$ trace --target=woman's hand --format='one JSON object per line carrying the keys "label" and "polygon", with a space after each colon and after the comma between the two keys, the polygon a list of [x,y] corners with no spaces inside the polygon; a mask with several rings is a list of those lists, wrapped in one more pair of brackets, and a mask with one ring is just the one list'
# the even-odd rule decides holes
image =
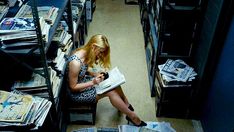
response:
{"label": "woman's hand", "polygon": [[104,80],[104,76],[101,74],[97,75],[92,81],[93,81],[93,84],[98,84]]}

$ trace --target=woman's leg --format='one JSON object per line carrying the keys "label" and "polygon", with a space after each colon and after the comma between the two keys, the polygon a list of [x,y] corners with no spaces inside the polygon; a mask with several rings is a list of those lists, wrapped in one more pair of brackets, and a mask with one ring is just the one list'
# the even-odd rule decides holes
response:
{"label": "woman's leg", "polygon": [[127,98],[122,90],[121,86],[118,87],[114,89],[119,95],[128,107],[130,104]]}
{"label": "woman's leg", "polygon": [[118,92],[121,92],[117,90],[113,90],[111,91],[110,91],[100,96],[97,96],[97,99],[100,99],[107,96],[108,97],[109,97],[111,104],[119,110],[128,116],[134,123],[138,125],[139,123],[140,125],[141,121],[139,117],[132,111],[128,108],[128,104],[127,104],[123,101],[127,99],[122,100],[124,99],[121,98],[127,98],[122,96],[125,94],[122,95]]}
{"label": "woman's leg", "polygon": [[[113,91],[117,92],[118,94],[128,107],[130,104],[127,98],[122,90],[121,86],[118,86],[118,87],[112,90]],[[103,95],[98,95],[97,97],[97,101],[98,100],[102,98],[108,96],[105,94],[101,94]]]}

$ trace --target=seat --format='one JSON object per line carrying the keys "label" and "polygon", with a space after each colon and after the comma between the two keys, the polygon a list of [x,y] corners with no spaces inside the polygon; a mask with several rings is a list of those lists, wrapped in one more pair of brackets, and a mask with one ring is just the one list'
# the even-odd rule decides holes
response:
{"label": "seat", "polygon": [[97,103],[82,103],[69,101],[68,104],[69,122],[73,124],[80,124],[95,125],[96,115],[96,111]]}
{"label": "seat", "polygon": [[68,122],[74,124],[91,125],[95,125],[96,116],[96,112],[97,102],[92,103],[88,102],[82,102],[84,103],[79,102],[75,102],[71,100],[70,99],[68,93],[68,89],[69,87],[66,80],[67,80],[67,77],[65,76],[64,82],[66,90],[66,102],[65,104],[67,113],[68,117],[67,115]]}

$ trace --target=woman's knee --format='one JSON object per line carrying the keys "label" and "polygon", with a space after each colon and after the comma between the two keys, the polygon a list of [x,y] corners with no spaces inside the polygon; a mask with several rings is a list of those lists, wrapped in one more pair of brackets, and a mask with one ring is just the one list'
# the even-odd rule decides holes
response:
{"label": "woman's knee", "polygon": [[107,96],[111,96],[118,95],[118,93],[116,89],[114,89],[106,93]]}

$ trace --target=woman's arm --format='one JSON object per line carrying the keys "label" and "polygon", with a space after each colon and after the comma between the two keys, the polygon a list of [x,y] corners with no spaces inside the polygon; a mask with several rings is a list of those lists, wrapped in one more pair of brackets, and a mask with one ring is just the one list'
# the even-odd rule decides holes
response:
{"label": "woman's arm", "polygon": [[89,68],[88,70],[88,74],[94,77],[95,77],[101,74],[102,73],[104,73],[108,71],[106,69],[102,69],[98,71],[96,71],[96,72]]}
{"label": "woman's arm", "polygon": [[100,72],[94,72],[89,70],[88,73],[90,75],[94,77],[95,77],[100,74],[98,73]]}
{"label": "woman's arm", "polygon": [[96,77],[92,80],[87,82],[81,83],[77,83],[78,77],[80,70],[81,65],[80,62],[75,61],[71,61],[68,66],[69,66],[68,76],[69,80],[68,79],[69,83],[69,88],[70,86],[71,90],[75,92],[76,91],[81,91],[94,85],[100,83],[103,79],[103,77],[98,75],[98,76]]}

